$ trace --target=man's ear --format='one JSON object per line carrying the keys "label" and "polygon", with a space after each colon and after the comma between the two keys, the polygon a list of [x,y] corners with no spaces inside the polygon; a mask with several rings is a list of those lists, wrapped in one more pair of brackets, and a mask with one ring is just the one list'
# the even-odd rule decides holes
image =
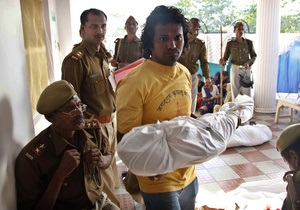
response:
{"label": "man's ear", "polygon": [[291,157],[291,161],[290,159],[291,164],[292,164],[297,167],[299,167],[300,165],[300,158],[297,152],[293,150],[289,150],[289,153]]}
{"label": "man's ear", "polygon": [[81,24],[80,27],[80,34],[82,37],[85,33],[85,26]]}
{"label": "man's ear", "polygon": [[50,113],[50,114],[45,115],[45,117],[48,121],[52,123],[55,122],[55,114],[54,113]]}

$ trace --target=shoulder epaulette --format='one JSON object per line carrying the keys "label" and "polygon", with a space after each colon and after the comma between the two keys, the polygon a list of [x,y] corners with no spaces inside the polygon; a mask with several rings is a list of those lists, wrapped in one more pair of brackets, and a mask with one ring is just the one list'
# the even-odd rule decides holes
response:
{"label": "shoulder epaulette", "polygon": [[71,50],[73,50],[78,47],[81,43],[82,42],[75,44],[74,43],[73,49]]}
{"label": "shoulder epaulette", "polygon": [[72,52],[72,56],[71,56],[74,60],[78,60],[82,58],[83,54],[80,50],[75,50]]}
{"label": "shoulder epaulette", "polygon": [[29,150],[26,154],[26,157],[30,159],[31,160],[32,160],[39,157],[46,151],[46,147],[45,144],[42,143],[42,144],[37,145]]}
{"label": "shoulder epaulette", "polygon": [[196,37],[196,41],[200,42],[201,43],[205,44],[205,41],[201,39],[197,38]]}
{"label": "shoulder epaulette", "polygon": [[80,60],[83,56],[86,49],[86,45],[82,42],[81,43],[74,45],[74,47],[70,54],[69,55],[72,59],[76,60]]}
{"label": "shoulder epaulette", "polygon": [[233,41],[237,41],[236,37],[232,37],[228,39],[228,42]]}
{"label": "shoulder epaulette", "polygon": [[85,121],[84,129],[99,129],[99,123],[97,119],[87,120],[86,118]]}
{"label": "shoulder epaulette", "polygon": [[245,41],[250,43],[254,42],[252,40],[245,38]]}

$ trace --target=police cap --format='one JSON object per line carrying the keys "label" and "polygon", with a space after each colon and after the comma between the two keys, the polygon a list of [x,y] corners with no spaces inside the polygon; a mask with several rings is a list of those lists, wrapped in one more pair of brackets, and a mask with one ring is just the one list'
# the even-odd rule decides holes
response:
{"label": "police cap", "polygon": [[300,123],[295,124],[291,125],[284,129],[277,140],[276,145],[277,150],[282,154],[288,149],[292,148],[294,144],[300,143]]}
{"label": "police cap", "polygon": [[42,93],[41,94],[37,104],[37,111],[41,114],[45,114],[43,115],[49,114],[56,110],[62,106],[70,99],[75,95],[77,94],[72,85],[72,84],[64,80],[60,80],[60,81],[53,82],[53,83],[46,87]]}

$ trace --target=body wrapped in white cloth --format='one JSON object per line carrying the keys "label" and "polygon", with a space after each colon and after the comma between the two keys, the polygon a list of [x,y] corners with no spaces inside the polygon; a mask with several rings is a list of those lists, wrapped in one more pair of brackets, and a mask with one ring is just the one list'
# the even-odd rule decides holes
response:
{"label": "body wrapped in white cloth", "polygon": [[123,136],[122,141],[118,144],[117,149],[119,157],[129,169],[135,174],[139,176],[153,176],[166,173],[171,172],[177,169],[197,164],[202,163],[222,153],[227,147],[231,139],[236,139],[232,146],[234,146],[238,143],[241,142],[236,134],[236,130],[238,118],[242,119],[242,123],[250,119],[253,114],[253,99],[247,96],[238,95],[236,102],[228,102],[219,109],[223,111],[211,114],[206,114],[196,119],[186,116],[177,117],[171,120],[141,126],[134,128],[128,133]]}
{"label": "body wrapped in white cloth", "polygon": [[214,114],[206,114],[200,120],[185,116],[175,118],[169,121],[164,121],[160,123],[141,126],[134,128],[122,138],[122,141],[117,145],[118,154],[126,166],[135,174],[141,176],[154,176],[159,174],[163,174],[185,167],[206,161],[223,152],[226,148],[226,144],[228,140],[233,134],[237,126],[238,116],[235,112],[231,113],[219,112]]}

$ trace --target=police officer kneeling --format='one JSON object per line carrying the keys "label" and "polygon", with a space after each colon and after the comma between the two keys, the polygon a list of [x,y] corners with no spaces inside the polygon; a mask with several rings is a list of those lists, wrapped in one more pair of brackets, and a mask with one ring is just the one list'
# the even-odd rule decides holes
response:
{"label": "police officer kneeling", "polygon": [[278,151],[279,151],[283,158],[288,164],[291,171],[286,172],[283,178],[288,184],[287,189],[287,196],[283,203],[282,210],[300,210],[300,123],[296,123],[298,124],[291,125],[284,129],[277,140],[276,145]]}
{"label": "police officer kneeling", "polygon": [[[105,147],[105,142],[99,142],[98,135],[90,135],[99,131],[99,124],[95,121],[86,123],[83,116],[86,107],[79,98],[72,85],[64,80],[51,83],[42,93],[38,101],[37,110],[39,113],[44,114],[46,119],[53,124],[40,133],[23,148],[17,158],[15,168],[17,195],[17,201],[18,209],[89,209],[103,209],[118,210],[119,208],[108,199],[106,194],[102,192],[103,184],[100,173],[100,169],[105,169],[111,164],[104,156],[107,151]],[[89,129],[88,133],[85,128]]]}

